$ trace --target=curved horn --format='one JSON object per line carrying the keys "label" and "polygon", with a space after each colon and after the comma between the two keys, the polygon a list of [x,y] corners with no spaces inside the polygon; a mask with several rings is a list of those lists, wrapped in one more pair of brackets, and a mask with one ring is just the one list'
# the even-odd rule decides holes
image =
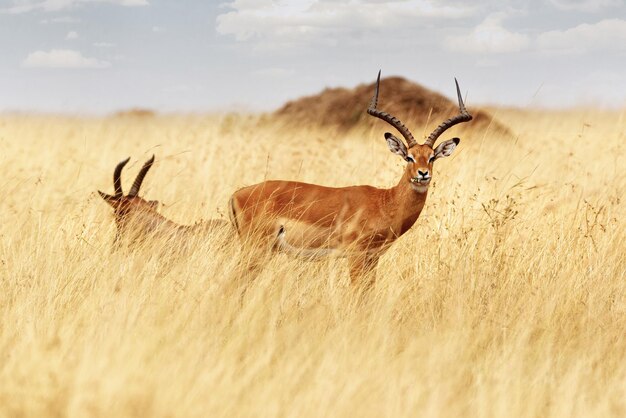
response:
{"label": "curved horn", "polygon": [[132,197],[137,196],[142,183],[145,176],[151,167],[155,159],[154,154],[143,166],[137,176],[132,186],[128,196]]}
{"label": "curved horn", "polygon": [[115,196],[118,197],[122,196],[123,194],[121,182],[121,174],[122,170],[127,163],[129,162],[130,158],[129,156],[127,159],[120,162],[116,167],[114,171],[113,179],[114,183]]}
{"label": "curved horn", "polygon": [[434,146],[435,142],[440,135],[448,129],[453,126],[459,123],[471,121],[472,117],[467,111],[463,102],[458,83],[455,77],[455,81],[458,99],[459,107],[459,115],[453,117],[448,119],[439,125],[428,137],[424,143],[432,148]]}
{"label": "curved horn", "polygon": [[400,120],[393,116],[383,111],[376,110],[378,99],[380,78],[381,72],[379,69],[376,85],[375,92],[367,110],[367,113],[373,116],[381,119],[390,124],[400,132],[407,142],[408,148],[418,144],[409,130]]}

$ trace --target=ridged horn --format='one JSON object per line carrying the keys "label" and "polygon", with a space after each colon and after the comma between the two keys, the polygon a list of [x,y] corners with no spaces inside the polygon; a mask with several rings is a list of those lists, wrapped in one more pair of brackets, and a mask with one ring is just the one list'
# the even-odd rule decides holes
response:
{"label": "ridged horn", "polygon": [[130,158],[129,156],[127,159],[120,162],[116,167],[114,171],[113,180],[114,184],[115,196],[118,197],[122,196],[123,194],[121,182],[121,174],[122,170],[127,163],[129,162]]}
{"label": "ridged horn", "polygon": [[137,176],[127,196],[131,197],[137,196],[145,176],[151,167],[155,159],[154,154],[143,166]]}
{"label": "ridged horn", "polygon": [[439,125],[428,137],[424,143],[432,148],[439,136],[445,132],[446,130],[455,125],[464,122],[468,122],[472,120],[472,116],[468,113],[463,102],[460,90],[459,85],[456,78],[455,79],[456,88],[459,106],[459,115],[453,117],[448,119]]}
{"label": "ridged horn", "polygon": [[398,119],[390,114],[383,111],[377,110],[378,97],[379,93],[379,88],[381,71],[379,69],[376,85],[375,92],[367,110],[368,114],[381,119],[390,124],[400,132],[407,142],[408,148],[418,144],[407,127]]}

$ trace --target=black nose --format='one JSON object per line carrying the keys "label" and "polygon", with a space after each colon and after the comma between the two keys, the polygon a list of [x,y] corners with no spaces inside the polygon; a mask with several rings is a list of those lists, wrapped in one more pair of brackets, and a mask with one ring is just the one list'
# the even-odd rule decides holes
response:
{"label": "black nose", "polygon": [[419,176],[420,174],[423,178],[424,177],[428,176],[429,171],[427,170],[425,171],[417,170]]}

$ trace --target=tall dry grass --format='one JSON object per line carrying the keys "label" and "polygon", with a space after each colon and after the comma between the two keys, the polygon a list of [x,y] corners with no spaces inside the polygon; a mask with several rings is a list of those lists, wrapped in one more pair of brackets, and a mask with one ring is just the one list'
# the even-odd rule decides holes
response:
{"label": "tall dry grass", "polygon": [[[287,178],[332,185],[370,184],[385,188],[395,183],[403,170],[400,160],[388,152],[380,130],[338,139],[308,126],[296,131],[255,128],[253,117],[166,116],[150,118],[79,119],[37,116],[4,116],[0,118],[0,236],[0,414],[4,416],[390,416],[599,416],[626,416],[626,230],[624,222],[626,113],[592,111],[549,112],[501,110],[497,116],[519,133],[516,140],[466,133],[454,156],[436,163],[434,183],[421,219],[380,261],[376,286],[361,303],[348,283],[346,266],[340,259],[308,264],[279,254],[250,286],[242,303],[225,289],[235,270],[239,245],[227,235],[197,242],[195,252],[166,261],[157,249],[146,247],[130,254],[110,251],[114,230],[111,209],[94,193],[97,188],[111,191],[113,165],[130,154],[134,158],[125,170],[126,188],[146,157],[155,152],[158,161],[144,182],[142,195],[164,202],[163,214],[180,223],[224,216],[229,195],[237,188],[269,178]],[[220,238],[232,243],[217,249]]]}

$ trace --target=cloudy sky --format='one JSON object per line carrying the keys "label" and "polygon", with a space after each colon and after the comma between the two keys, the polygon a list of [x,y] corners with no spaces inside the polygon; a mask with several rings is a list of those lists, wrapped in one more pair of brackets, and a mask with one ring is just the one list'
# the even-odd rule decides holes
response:
{"label": "cloudy sky", "polygon": [[490,0],[478,2],[443,0],[126,0],[0,0],[0,110],[27,110],[81,113],[103,113],[136,106],[166,111],[210,111],[220,109],[268,110],[303,94],[312,94],[327,86],[350,86],[373,81],[379,68],[386,75],[400,75],[452,96],[454,76],[458,77],[470,103],[563,107],[579,105],[626,106],[626,0]]}

